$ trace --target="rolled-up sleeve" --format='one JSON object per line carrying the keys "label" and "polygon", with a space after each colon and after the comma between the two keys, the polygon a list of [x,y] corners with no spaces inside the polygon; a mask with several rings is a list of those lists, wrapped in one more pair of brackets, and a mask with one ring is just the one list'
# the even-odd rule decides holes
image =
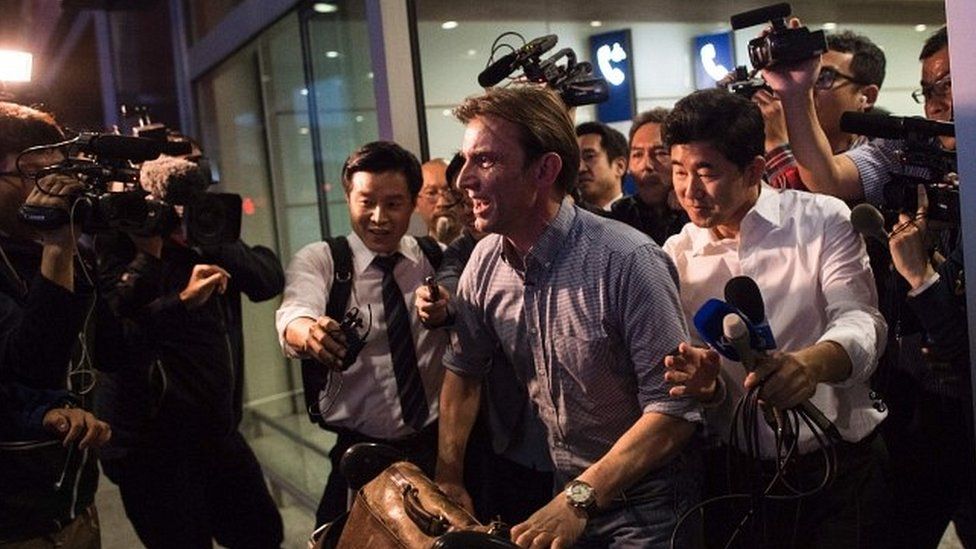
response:
{"label": "rolled-up sleeve", "polygon": [[[484,377],[489,371],[493,354],[496,346],[494,337],[489,334],[485,322],[483,309],[480,303],[484,296],[479,295],[476,281],[480,272],[478,268],[465,269],[458,282],[457,293],[454,299],[455,317],[451,341],[443,362],[445,368],[460,376],[469,377]],[[483,261],[480,253],[476,252],[469,263],[475,266],[481,266]]]}
{"label": "rolled-up sleeve", "polygon": [[623,339],[633,361],[638,387],[638,401],[644,413],[656,412],[694,422],[702,421],[701,407],[694,399],[669,397],[669,387],[664,378],[664,357],[676,351],[679,344],[690,340],[678,293],[678,275],[670,259],[657,245],[649,244],[640,247],[623,259],[617,294],[618,323],[624,327]]}
{"label": "rolled-up sleeve", "polygon": [[298,358],[298,353],[285,341],[285,330],[290,323],[299,318],[317,318],[324,314],[334,275],[334,269],[328,244],[323,242],[306,245],[296,253],[285,272],[285,285],[282,302],[276,313],[276,329],[283,353],[290,358]]}
{"label": "rolled-up sleeve", "polygon": [[849,220],[849,209],[837,201],[836,210],[826,217],[824,228],[824,240],[821,278],[821,286],[826,304],[827,328],[817,342],[831,341],[840,345],[847,353],[852,363],[851,375],[844,381],[832,384],[838,387],[849,387],[868,380],[876,367],[886,341],[887,326],[877,307],[877,293],[873,276],[862,238],[855,232]]}
{"label": "rolled-up sleeve", "polygon": [[884,188],[891,179],[891,173],[900,171],[901,167],[898,158],[898,151],[901,146],[901,141],[881,139],[874,139],[845,153],[858,170],[865,201],[878,207],[882,205],[884,197]]}

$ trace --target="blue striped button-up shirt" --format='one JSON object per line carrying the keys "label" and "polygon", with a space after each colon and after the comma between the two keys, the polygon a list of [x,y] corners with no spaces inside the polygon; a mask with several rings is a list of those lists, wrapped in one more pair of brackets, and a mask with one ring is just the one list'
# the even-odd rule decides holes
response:
{"label": "blue striped button-up shirt", "polygon": [[493,351],[498,345],[514,366],[547,429],[549,446],[555,466],[562,479],[573,478],[600,458],[646,412],[657,412],[696,422],[701,420],[700,407],[691,400],[670,398],[663,376],[663,358],[689,337],[678,297],[676,272],[669,258],[649,238],[628,226],[584,212],[567,200],[522,262],[518,260],[503,237],[491,234],[478,244],[460,280],[457,298],[456,334],[444,365],[461,376],[484,376]]}

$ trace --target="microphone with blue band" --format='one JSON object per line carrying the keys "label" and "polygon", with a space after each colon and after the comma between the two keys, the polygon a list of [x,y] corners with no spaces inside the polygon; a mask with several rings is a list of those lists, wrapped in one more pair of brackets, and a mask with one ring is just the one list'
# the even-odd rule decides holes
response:
{"label": "microphone with blue band", "polygon": [[[755,367],[755,359],[767,351],[775,349],[775,341],[765,316],[765,310],[760,290],[754,280],[744,275],[731,279],[725,286],[725,296],[729,303],[716,299],[709,299],[696,313],[693,322],[703,341],[722,355],[730,360],[742,363],[750,373]],[[822,431],[836,440],[841,440],[840,435],[833,423],[814,405],[807,400],[795,408],[801,411]]]}

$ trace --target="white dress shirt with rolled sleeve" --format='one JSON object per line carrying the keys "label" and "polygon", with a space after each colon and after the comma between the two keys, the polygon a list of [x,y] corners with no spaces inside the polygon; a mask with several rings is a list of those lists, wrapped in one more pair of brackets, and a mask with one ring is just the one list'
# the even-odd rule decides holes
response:
{"label": "white dress shirt with rolled sleeve", "polygon": [[[779,351],[797,351],[823,341],[834,341],[846,351],[853,365],[851,375],[840,383],[820,383],[811,401],[834,423],[845,440],[854,443],[871,434],[887,413],[868,386],[885,344],[887,326],[877,308],[877,294],[864,243],[850,224],[850,209],[841,201],[830,196],[790,190],[781,191],[763,185],[757,202],[742,220],[738,239],[719,239],[713,231],[690,223],[663,246],[679,270],[681,301],[690,327],[695,314],[709,298],[723,299],[725,284],[734,276],[745,275],[755,280],[762,293],[767,317]],[[745,392],[743,384],[746,373],[741,365],[722,358],[722,376],[728,392],[723,402],[706,410],[707,423],[727,441],[734,404]],[[773,431],[761,421],[761,452],[764,457],[775,457]],[[818,448],[809,429],[802,424],[799,442],[801,454]]]}

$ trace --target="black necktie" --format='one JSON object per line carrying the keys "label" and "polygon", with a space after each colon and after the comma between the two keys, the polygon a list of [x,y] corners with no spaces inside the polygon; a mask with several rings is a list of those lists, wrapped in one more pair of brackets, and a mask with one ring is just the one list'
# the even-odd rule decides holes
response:
{"label": "black necktie", "polygon": [[382,294],[386,318],[388,343],[392,359],[394,372],[397,383],[404,422],[419,432],[423,428],[429,413],[425,394],[417,364],[416,354],[406,305],[400,288],[394,278],[393,271],[396,264],[403,256],[398,253],[388,256],[376,256],[372,262],[383,271]]}

